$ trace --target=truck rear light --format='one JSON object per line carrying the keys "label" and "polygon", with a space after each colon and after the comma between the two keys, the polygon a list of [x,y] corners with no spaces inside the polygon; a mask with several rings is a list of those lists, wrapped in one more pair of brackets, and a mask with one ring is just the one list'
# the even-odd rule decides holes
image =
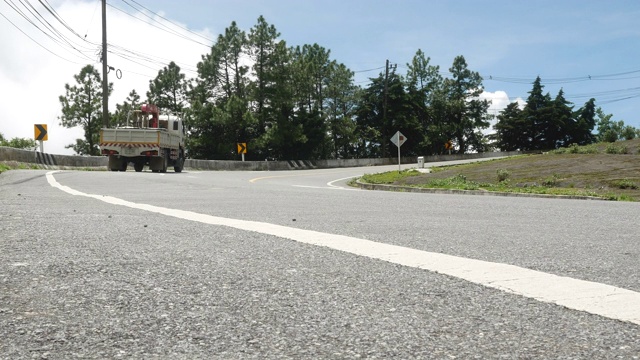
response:
{"label": "truck rear light", "polygon": [[103,149],[102,151],[101,149],[101,154],[104,155],[115,155],[120,154],[117,151],[113,150],[109,150]]}
{"label": "truck rear light", "polygon": [[156,156],[158,155],[158,151],[154,151],[156,150],[152,151],[145,151],[143,154],[148,157],[152,156]]}

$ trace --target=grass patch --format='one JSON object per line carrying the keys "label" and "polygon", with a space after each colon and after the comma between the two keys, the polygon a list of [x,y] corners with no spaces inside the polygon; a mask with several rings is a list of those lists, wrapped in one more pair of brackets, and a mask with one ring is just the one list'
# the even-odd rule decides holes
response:
{"label": "grass patch", "polygon": [[366,174],[361,177],[361,181],[372,184],[392,184],[408,177],[417,176],[421,174],[418,170],[410,169],[409,170],[397,171],[392,171],[384,173],[374,174]]}
{"label": "grass patch", "polygon": [[11,166],[10,168],[7,164],[3,163],[0,163],[0,173],[10,170],[11,170]]}

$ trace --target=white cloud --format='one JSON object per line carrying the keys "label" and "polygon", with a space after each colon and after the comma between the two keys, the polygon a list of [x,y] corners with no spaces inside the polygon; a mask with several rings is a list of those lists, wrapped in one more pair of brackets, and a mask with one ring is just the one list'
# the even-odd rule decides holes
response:
{"label": "white cloud", "polygon": [[498,90],[494,92],[483,91],[478,98],[483,99],[490,100],[491,104],[488,110],[488,113],[493,116],[493,120],[490,121],[490,127],[484,130],[485,133],[493,133],[493,127],[497,120],[496,118],[502,110],[508,106],[512,102],[516,101],[521,109],[522,109],[526,103],[523,99],[519,97],[512,101],[508,95],[505,91]]}
{"label": "white cloud", "polygon": [[[79,34],[96,45],[85,43],[76,37],[73,41],[77,49],[84,48],[84,56],[66,46],[60,46],[23,19],[6,4],[0,2],[0,12],[42,46],[35,43],[4,18],[0,16],[0,39],[3,49],[0,60],[0,132],[8,139],[15,137],[33,138],[33,124],[48,124],[49,139],[44,145],[45,152],[57,154],[73,154],[72,150],[63,147],[75,143],[75,139],[84,137],[81,128],[68,129],[60,126],[58,118],[62,112],[58,97],[65,94],[64,84],[75,85],[74,76],[87,64],[93,64],[101,73],[102,66],[98,59],[101,40],[101,11],[94,1],[65,0],[54,5],[57,13]],[[113,112],[116,103],[122,103],[133,88],[145,99],[149,81],[157,76],[158,71],[174,60],[182,69],[187,78],[195,77],[195,68],[202,55],[209,52],[209,47],[188,40],[184,37],[207,43],[207,41],[170,24],[171,29],[183,37],[176,36],[107,6],[107,39],[109,43],[147,57],[143,60],[128,53],[124,58],[108,52],[108,64],[122,71],[122,79],[117,79],[113,70],[109,74],[109,81],[114,84],[114,90],[109,100],[109,108]],[[51,17],[48,21],[62,32],[63,26]],[[206,29],[198,32],[209,39],[213,38],[210,32]],[[71,39],[75,36],[65,30],[65,35]]]}

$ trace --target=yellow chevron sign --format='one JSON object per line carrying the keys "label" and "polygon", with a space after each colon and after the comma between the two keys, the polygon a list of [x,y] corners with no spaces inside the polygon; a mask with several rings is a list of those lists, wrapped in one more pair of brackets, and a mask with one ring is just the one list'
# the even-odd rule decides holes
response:
{"label": "yellow chevron sign", "polygon": [[34,127],[34,138],[35,140],[46,141],[48,140],[47,125],[45,124],[35,124]]}
{"label": "yellow chevron sign", "polygon": [[247,143],[237,143],[237,148],[238,154],[246,154],[247,152]]}

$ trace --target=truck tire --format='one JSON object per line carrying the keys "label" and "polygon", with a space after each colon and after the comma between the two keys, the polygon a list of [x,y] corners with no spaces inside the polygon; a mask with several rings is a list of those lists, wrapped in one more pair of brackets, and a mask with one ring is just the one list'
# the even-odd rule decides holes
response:
{"label": "truck tire", "polygon": [[175,165],[174,166],[174,171],[177,173],[181,173],[183,169],[185,160],[184,157],[182,150],[181,152],[180,150],[179,157],[176,161]]}
{"label": "truck tire", "polygon": [[162,168],[161,172],[163,173],[167,173],[169,154],[169,150],[165,150],[164,153],[164,155],[162,163]]}
{"label": "truck tire", "polygon": [[140,172],[142,171],[144,167],[144,163],[140,162],[134,162],[134,169],[136,172]]}
{"label": "truck tire", "polygon": [[126,172],[128,166],[128,162],[126,160],[122,159],[121,158],[121,163],[119,168],[118,170],[122,172]]}
{"label": "truck tire", "polygon": [[108,169],[115,172],[118,171],[120,171],[122,165],[121,164],[122,160],[113,155],[109,155],[108,162]]}

